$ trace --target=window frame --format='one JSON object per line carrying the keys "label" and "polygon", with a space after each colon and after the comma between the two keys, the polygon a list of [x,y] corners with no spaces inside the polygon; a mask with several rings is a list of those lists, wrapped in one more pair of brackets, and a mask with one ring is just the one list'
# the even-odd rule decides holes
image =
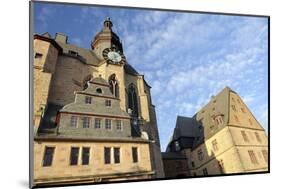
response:
{"label": "window frame", "polygon": [[139,152],[138,147],[132,147],[132,162],[134,163],[138,163],[139,161]]}
{"label": "window frame", "polygon": [[[113,150],[113,154],[114,164],[120,164],[121,162],[121,148],[119,147],[114,147]],[[119,152],[116,154],[116,153],[115,149],[116,150]],[[117,155],[118,153],[118,156],[115,155]],[[119,161],[116,161],[117,160]]]}
{"label": "window frame", "polygon": [[248,150],[248,152],[250,159],[251,163],[257,165],[259,164],[256,156],[253,150]]}
{"label": "window frame", "polygon": [[[90,154],[91,150],[90,147],[82,147],[81,161],[81,165],[89,165],[90,163]],[[87,159],[85,160],[87,160],[86,163],[84,163],[84,155],[87,155],[86,156]],[[86,150],[88,150],[88,154],[85,154],[84,154],[84,150],[88,149]]]}
{"label": "window frame", "polygon": [[[123,121],[119,119],[117,119],[116,122],[116,130],[121,131],[123,131]],[[120,124],[121,125],[118,124],[119,122]]]}
{"label": "window frame", "polygon": [[[102,119],[100,118],[95,118],[94,121],[94,128],[97,129],[101,129],[101,125],[103,125],[101,123]],[[98,125],[96,124],[99,123]],[[98,119],[98,123],[97,121]],[[98,127],[97,128],[97,126],[98,126]]]}
{"label": "window frame", "polygon": [[109,108],[110,107],[112,107],[112,103],[111,100],[107,99],[105,101],[105,106]]}
{"label": "window frame", "polygon": [[84,102],[86,103],[84,104],[92,104],[92,97],[90,96],[85,96]]}
{"label": "window frame", "polygon": [[[79,161],[80,147],[75,146],[71,146],[70,151],[70,158],[69,165],[71,166],[75,166],[79,165]],[[77,154],[76,155],[74,154],[75,157],[73,157],[78,159],[74,160],[72,158],[73,156],[72,151],[75,149],[77,149]],[[75,162],[77,163],[73,163],[73,161]]]}
{"label": "window frame", "polygon": [[241,134],[244,141],[245,142],[249,143],[247,142],[249,142],[249,138],[247,134],[246,135],[246,131],[242,130],[241,129]]}
{"label": "window frame", "polygon": [[[105,165],[110,164],[111,164],[111,147],[104,147],[104,163]],[[110,153],[107,153],[108,152]]]}
{"label": "window frame", "polygon": [[[84,116],[86,117],[82,117],[82,121],[83,119],[82,124],[82,128],[86,129],[89,128],[90,128],[91,118],[92,117],[90,117]],[[87,126],[88,124],[88,127],[85,127],[85,122]],[[87,120],[89,121],[84,121]]]}
{"label": "window frame", "polygon": [[[112,120],[110,119],[105,119],[105,129],[108,130],[112,130]],[[108,122],[106,121],[109,121],[110,125],[108,125]],[[109,127],[107,126],[111,126]]]}
{"label": "window frame", "polygon": [[[70,119],[70,127],[73,128],[77,128],[78,122],[78,116],[76,116],[72,115]],[[72,124],[75,122],[75,125]],[[75,121],[73,120],[75,117]]]}
{"label": "window frame", "polygon": [[[42,163],[42,167],[50,167],[54,164],[53,163],[55,152],[55,148],[57,147],[53,146],[45,146],[44,150]],[[45,160],[47,151],[48,148],[53,150],[51,156],[50,162],[46,165],[46,158]]]}

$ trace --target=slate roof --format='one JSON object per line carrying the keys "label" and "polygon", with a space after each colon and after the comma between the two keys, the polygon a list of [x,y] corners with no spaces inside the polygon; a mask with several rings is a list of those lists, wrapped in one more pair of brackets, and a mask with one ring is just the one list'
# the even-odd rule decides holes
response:
{"label": "slate roof", "polygon": [[181,137],[198,137],[199,135],[199,125],[197,121],[192,118],[180,116],[178,116],[177,119],[176,123],[176,127],[175,127],[173,136],[172,140],[176,140]]}
{"label": "slate roof", "polygon": [[178,159],[187,159],[186,156],[180,153],[176,152],[162,152],[161,155],[162,155],[162,159],[167,159],[165,160],[169,159],[173,159],[171,160]]}

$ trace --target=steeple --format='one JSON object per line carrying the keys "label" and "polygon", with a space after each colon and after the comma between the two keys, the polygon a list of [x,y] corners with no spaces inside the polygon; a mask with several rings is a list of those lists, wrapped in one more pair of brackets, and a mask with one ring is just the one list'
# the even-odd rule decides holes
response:
{"label": "steeple", "polygon": [[110,30],[111,32],[113,24],[112,23],[110,19],[110,17],[107,17],[105,21],[104,22],[104,26],[103,31],[105,31]]}
{"label": "steeple", "polygon": [[111,20],[108,16],[104,21],[102,30],[98,33],[97,33],[91,43],[92,50],[94,50],[96,54],[102,58],[102,53],[104,49],[109,48],[114,48],[118,51],[123,52],[123,48],[121,42],[119,38],[112,30],[113,25]]}

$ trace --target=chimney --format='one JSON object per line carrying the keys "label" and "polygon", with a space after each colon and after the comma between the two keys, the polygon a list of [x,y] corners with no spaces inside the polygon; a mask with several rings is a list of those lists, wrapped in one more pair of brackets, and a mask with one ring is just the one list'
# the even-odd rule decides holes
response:
{"label": "chimney", "polygon": [[69,37],[65,35],[60,33],[56,33],[55,40],[55,41],[63,43],[67,43],[68,38]]}

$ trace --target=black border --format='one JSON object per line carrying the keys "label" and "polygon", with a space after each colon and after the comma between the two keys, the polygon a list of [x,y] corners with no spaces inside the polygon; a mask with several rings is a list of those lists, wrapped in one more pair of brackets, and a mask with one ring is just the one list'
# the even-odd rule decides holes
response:
{"label": "black border", "polygon": [[[158,8],[136,7],[132,6],[110,5],[91,4],[85,3],[54,2],[50,1],[31,0],[29,3],[29,61],[30,65],[29,72],[29,105],[30,103],[29,110],[29,145],[29,188],[45,188],[60,187],[73,186],[96,185],[105,184],[107,185],[119,183],[130,183],[148,181],[174,180],[178,180],[194,178],[194,179],[199,178],[223,177],[228,176],[251,175],[270,173],[270,16],[268,15],[243,14],[235,13],[215,12],[203,11],[181,10]],[[33,11],[33,3],[38,3],[55,4],[80,6],[95,7],[121,8],[131,9],[148,10],[177,12],[203,14],[221,15],[228,16],[238,16],[253,17],[268,18],[268,171],[257,172],[243,173],[236,173],[220,175],[195,176],[191,176],[180,178],[167,178],[147,179],[143,179],[123,181],[100,182],[92,183],[65,184],[61,185],[60,184],[46,185],[41,185],[37,186],[33,185],[33,134],[32,117],[33,99],[33,87],[32,83],[33,71],[32,72],[33,59],[31,58],[33,53],[33,19],[34,18]]]}

